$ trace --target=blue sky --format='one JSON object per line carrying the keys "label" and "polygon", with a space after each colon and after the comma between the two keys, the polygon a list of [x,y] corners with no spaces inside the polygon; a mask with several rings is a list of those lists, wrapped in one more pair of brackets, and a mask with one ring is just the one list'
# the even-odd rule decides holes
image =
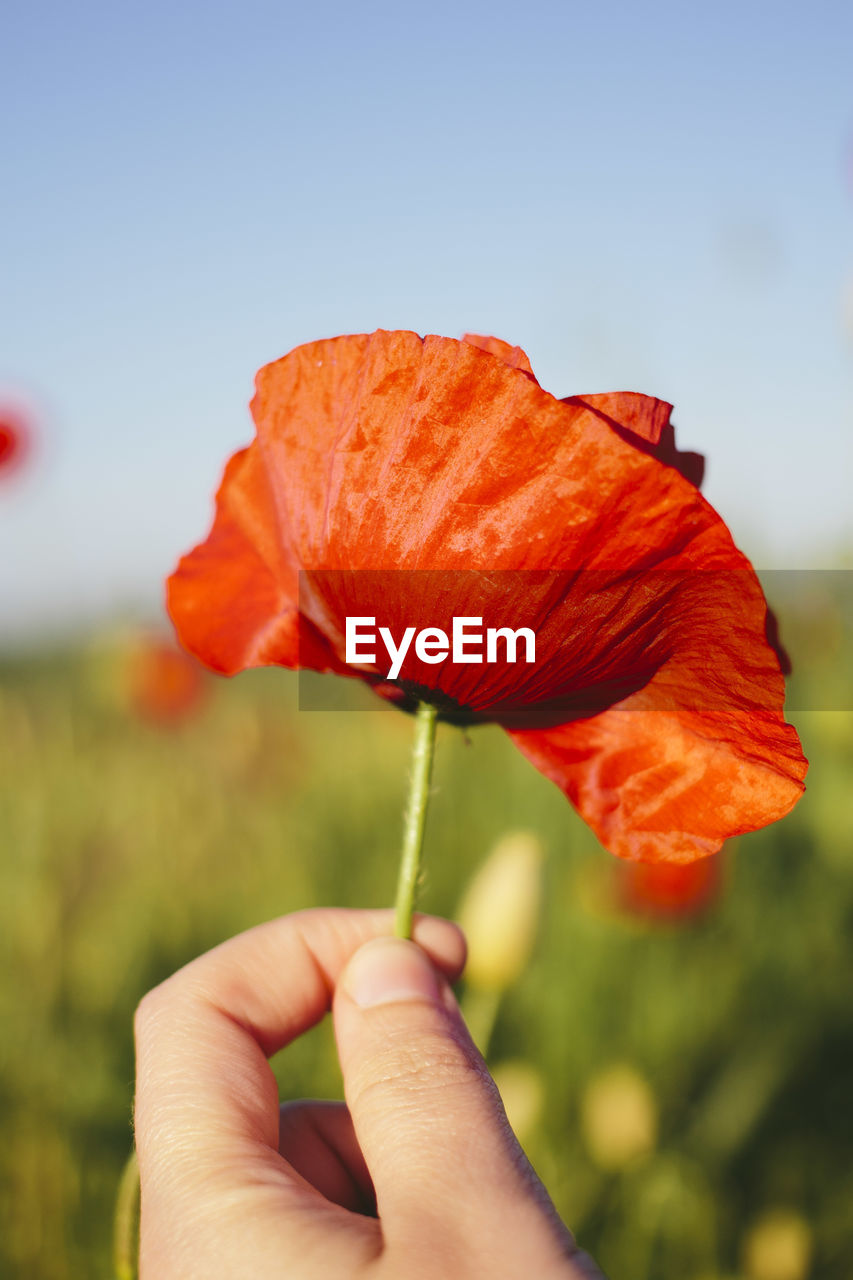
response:
{"label": "blue sky", "polygon": [[305,340],[382,326],[458,335],[470,328],[525,345],[542,384],[558,394],[634,388],[672,400],[680,441],[709,455],[706,491],[755,562],[768,566],[830,565],[853,541],[853,337],[842,324],[842,295],[853,277],[853,14],[850,4],[665,3],[395,4],[41,4],[36,0],[5,15],[0,104],[4,189],[0,210],[0,397],[30,404],[40,443],[27,474],[0,487],[0,604],[0,634],[29,637],[51,627],[159,605],[162,579],[180,553],[207,532],[213,491],[226,456],[252,433],[247,407],[256,368]]}

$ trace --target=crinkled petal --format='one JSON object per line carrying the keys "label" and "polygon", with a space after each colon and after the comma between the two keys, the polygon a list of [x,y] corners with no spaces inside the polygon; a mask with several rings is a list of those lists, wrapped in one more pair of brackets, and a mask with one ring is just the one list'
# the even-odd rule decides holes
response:
{"label": "crinkled petal", "polygon": [[[503,710],[596,687],[606,704],[622,697],[656,670],[668,641],[665,615],[622,579],[638,570],[749,569],[718,516],[679,474],[618,437],[604,411],[581,400],[561,402],[542,390],[527,373],[464,341],[382,332],[308,344],[259,372],[253,409],[259,438],[229,466],[217,499],[217,517],[210,539],[182,562],[170,586],[170,606],[184,644],[217,671],[275,662],[290,666],[344,667],[344,618],[374,611],[359,599],[365,584],[354,579],[339,590],[317,582],[300,603],[305,625],[328,643],[299,645],[297,569],[403,572],[396,587],[380,590],[378,602],[397,608],[388,625],[443,625],[455,614],[487,612],[488,602],[459,598],[465,572],[500,573],[497,625],[533,625],[542,631],[538,669],[507,686],[507,671],[407,669],[408,681],[436,688],[484,717],[493,703]],[[603,398],[634,429],[653,436],[662,411],[649,396]],[[420,606],[433,603],[406,573],[452,571],[461,577],[441,592],[442,612],[429,618]],[[517,570],[577,574],[560,598],[536,597]]]}
{"label": "crinkled petal", "polygon": [[381,332],[309,344],[260,371],[253,408],[261,452],[276,497],[281,533],[295,562],[310,568],[577,568],[652,562],[672,552],[673,535],[661,539],[662,526],[678,529],[677,540],[684,544],[718,519],[673,470],[619,438],[606,414],[580,400],[560,403],[523,372],[462,341]]}
{"label": "crinkled petal", "polygon": [[637,393],[621,392],[568,398],[566,402],[583,404],[600,414],[619,436],[664,464],[673,467],[696,488],[700,488],[704,477],[705,457],[697,452],[679,450],[676,444],[674,426],[669,420],[672,409],[671,404]]}
{"label": "crinkled petal", "polygon": [[526,373],[531,377],[535,377],[528,357],[521,347],[515,346],[495,337],[467,333],[463,336],[463,341],[495,356],[511,368],[518,369]]}
{"label": "crinkled petal", "polygon": [[694,569],[640,578],[654,610],[659,662],[652,676],[640,687],[598,714],[539,727],[508,716],[500,717],[522,752],[562,789],[608,849],[621,857],[644,861],[686,861],[715,852],[727,838],[765,825],[787,814],[802,792],[807,765],[795,730],[783,720],[784,682],[777,655],[766,639],[767,609],[756,575],[750,568],[709,573]]}
{"label": "crinkled petal", "polygon": [[[565,402],[583,404],[599,414],[621,438],[680,472],[689,482],[700,488],[704,477],[705,461],[703,454],[677,449],[675,431],[669,419],[673,408],[669,403],[640,393],[628,392],[613,392],[568,398]],[[494,355],[510,367],[520,369],[536,380],[529,359],[524,351],[492,336],[465,334],[463,340]]]}
{"label": "crinkled petal", "polygon": [[669,424],[672,407],[669,403],[640,393],[626,392],[607,393],[569,397],[563,403],[584,405],[606,420],[610,426],[620,432],[652,445],[658,445],[665,427]]}
{"label": "crinkled petal", "polygon": [[287,554],[286,541],[281,538],[269,480],[255,443],[235,454],[227,464],[217,496],[215,521],[207,540],[182,558],[167,584],[167,607],[183,646],[211,668],[229,676],[245,668],[274,664],[295,667],[301,651],[306,664],[319,671],[341,670],[324,639],[298,611],[297,569]]}
{"label": "crinkled petal", "polygon": [[717,852],[726,838],[757,829],[786,815],[800,797],[807,768],[795,730],[772,712],[677,712],[648,708],[648,689],[593,717],[548,730],[511,731],[511,738],[533,765],[558,785],[608,850],[623,858],[641,861],[687,862]]}
{"label": "crinkled petal", "polygon": [[[495,625],[537,627],[537,661],[533,669],[404,665],[397,686],[406,698],[429,696],[460,719],[498,719],[539,767],[560,783],[609,848],[625,857],[683,860],[713,851],[726,836],[780,817],[799,794],[805,766],[795,734],[780,718],[785,685],[767,634],[767,612],[755,574],[695,485],[653,453],[667,442],[669,405],[629,393],[557,400],[539,387],[523,354],[491,338],[469,342],[383,331],[308,344],[259,372],[253,409],[258,439],[226,469],[211,537],[182,561],[170,583],[169,602],[183,645],[220,672],[269,663],[343,671],[378,684],[389,674],[380,661],[347,668],[343,641],[346,616],[370,614],[391,627],[447,625],[454,616],[495,612]],[[529,572],[563,577],[561,589],[530,589]]]}

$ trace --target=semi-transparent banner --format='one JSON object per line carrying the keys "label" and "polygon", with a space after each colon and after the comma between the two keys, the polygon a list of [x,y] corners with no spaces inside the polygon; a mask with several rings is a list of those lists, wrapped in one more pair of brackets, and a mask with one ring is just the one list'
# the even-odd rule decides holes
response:
{"label": "semi-transparent banner", "polygon": [[593,715],[611,706],[698,712],[763,712],[853,709],[853,571],[847,570],[634,570],[586,569],[577,571],[381,570],[320,570],[299,572],[299,707],[305,710],[410,709],[422,698],[439,705],[444,719],[464,723],[497,720],[506,726],[555,723]]}

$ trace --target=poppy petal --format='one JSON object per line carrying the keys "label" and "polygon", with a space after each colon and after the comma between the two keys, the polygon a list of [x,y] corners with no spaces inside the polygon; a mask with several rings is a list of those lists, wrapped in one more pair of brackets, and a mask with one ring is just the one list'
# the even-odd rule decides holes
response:
{"label": "poppy petal", "polygon": [[[343,669],[343,618],[367,612],[351,571],[452,571],[553,570],[580,577],[562,609],[545,609],[551,626],[543,643],[551,684],[508,695],[498,670],[406,671],[411,682],[429,687],[455,677],[441,692],[485,716],[491,703],[527,703],[565,691],[567,672],[572,693],[584,679],[599,686],[617,680],[604,705],[617,701],[660,665],[659,654],[648,669],[649,630],[661,629],[647,600],[627,608],[623,574],[662,568],[676,572],[708,567],[749,569],[718,516],[678,474],[617,437],[607,416],[582,400],[559,402],[523,373],[467,343],[403,332],[381,332],[308,344],[260,371],[253,406],[259,438],[228,467],[217,500],[217,518],[210,539],[182,562],[170,585],[170,608],[186,647],[220,672],[263,663]],[[349,580],[331,592],[315,581],[301,608],[311,642],[299,649],[297,571],[346,570]],[[378,595],[397,604],[403,626],[417,621],[424,598],[422,578],[390,587],[387,578]],[[527,582],[507,574],[499,584],[506,625],[531,608]],[[628,422],[655,421],[660,401],[622,395],[606,400]],[[450,613],[474,612],[459,607],[459,582],[438,592]],[[588,589],[600,570],[606,581]]]}
{"label": "poppy petal", "polygon": [[[615,392],[567,398],[564,402],[582,404],[599,414],[620,437],[677,470],[695,487],[700,488],[704,477],[705,460],[703,455],[695,452],[679,450],[676,444],[674,428],[670,421],[672,404],[640,393],[628,392]],[[465,334],[463,340],[496,356],[511,368],[518,368],[535,378],[528,357],[522,349],[490,336]]]}
{"label": "poppy petal", "polygon": [[624,568],[661,555],[659,523],[664,520],[683,545],[719,518],[668,470],[616,436],[605,414],[581,401],[559,402],[519,369],[510,368],[467,343],[431,336],[381,332],[308,344],[259,372],[253,408],[263,460],[275,492],[280,531],[294,562],[309,568],[362,569],[581,568],[615,563]]}
{"label": "poppy petal", "polygon": [[546,730],[514,731],[509,735],[532,764],[560,787],[605,847],[618,856],[631,860],[685,862],[717,852],[726,838],[757,829],[786,815],[802,794],[806,766],[795,730],[774,713],[674,712],[648,708],[648,691],[644,690],[597,716]]}
{"label": "poppy petal", "polygon": [[564,403],[584,405],[606,420],[613,429],[653,445],[659,444],[664,428],[668,425],[673,405],[642,393],[624,392],[615,392],[565,398]]}
{"label": "poppy petal", "polygon": [[341,669],[324,640],[299,613],[297,570],[286,554],[286,543],[278,537],[274,500],[256,443],[234,454],[227,464],[216,500],[216,519],[207,540],[182,558],[167,583],[167,607],[183,646],[211,668],[229,676],[246,668],[271,664],[296,667],[301,652],[304,664],[320,671]]}
{"label": "poppy petal", "polygon": [[519,346],[515,346],[495,337],[466,333],[463,337],[463,341],[495,356],[511,368],[518,369],[535,378],[528,356]]}
{"label": "poppy petal", "polygon": [[673,467],[697,488],[701,487],[705,468],[705,457],[699,453],[679,450],[675,440],[675,430],[669,419],[673,408],[669,403],[639,393],[620,392],[567,398],[566,402],[583,404],[602,416],[620,437],[665,464]]}
{"label": "poppy petal", "polygon": [[[210,666],[227,673],[262,663],[338,671],[366,680],[395,701],[430,698],[448,719],[499,721],[525,753],[564,789],[609,848],[627,858],[686,860],[715,850],[724,838],[780,817],[800,794],[805,767],[795,732],[781,718],[785,684],[767,634],[767,610],[757,578],[721,520],[675,463],[655,453],[668,447],[669,406],[650,397],[625,393],[558,400],[538,386],[524,353],[494,339],[455,340],[382,331],[307,344],[260,371],[252,407],[258,438],[226,468],[210,538],[182,560],[169,585],[169,606],[183,644]],[[447,625],[452,616],[486,615],[492,607],[499,627],[537,626],[536,667],[404,665],[391,671],[374,660],[346,666],[345,619],[366,614],[395,629]],[[546,577],[532,588],[528,573]]]}

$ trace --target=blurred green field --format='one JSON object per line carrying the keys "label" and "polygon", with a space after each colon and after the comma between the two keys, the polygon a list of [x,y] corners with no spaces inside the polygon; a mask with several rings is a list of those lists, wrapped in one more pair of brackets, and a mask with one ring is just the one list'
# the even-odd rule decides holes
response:
{"label": "blurred green field", "polygon": [[[543,1105],[529,1123],[525,1145],[564,1217],[613,1280],[708,1280],[750,1275],[762,1280],[848,1280],[853,1273],[853,1000],[853,718],[848,711],[792,712],[811,762],[808,793],[789,819],[727,847],[723,891],[716,908],[693,920],[648,922],[612,906],[611,877],[618,869],[555,789],[527,764],[498,729],[440,729],[421,908],[451,916],[473,871],[507,829],[526,828],[538,834],[546,847],[544,910],[531,963],[498,1008],[490,1061],[524,1060],[539,1082]],[[143,992],[194,955],[262,919],[311,905],[387,906],[393,896],[412,724],[398,712],[298,712],[294,677],[281,671],[250,672],[230,681],[210,678],[205,705],[179,725],[163,726],[140,719],[123,693],[122,646],[109,639],[0,665],[0,746],[2,1102],[0,1273],[9,1280],[56,1280],[111,1276],[111,1221],[116,1184],[131,1143],[132,1011]],[[628,1065],[649,1086],[653,1141],[619,1167],[605,1168],[587,1139],[589,1086],[614,1064]],[[281,1056],[276,1064],[283,1096],[341,1096],[328,1027],[322,1027]],[[790,1270],[758,1271],[757,1225],[773,1236],[773,1213],[781,1213],[775,1246]]]}

